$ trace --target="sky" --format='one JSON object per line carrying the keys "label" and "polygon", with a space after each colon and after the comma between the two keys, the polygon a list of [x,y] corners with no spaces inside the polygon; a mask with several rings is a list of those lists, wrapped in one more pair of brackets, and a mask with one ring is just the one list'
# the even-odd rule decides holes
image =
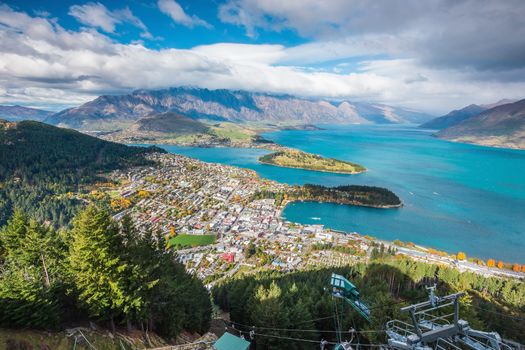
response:
{"label": "sky", "polygon": [[222,88],[295,95],[304,97],[385,103],[439,115],[472,103],[492,103],[504,98],[525,99],[525,0],[376,0],[372,1],[358,0],[149,0],[105,1],[49,0],[0,1],[0,104],[17,104],[55,110],[84,103],[104,94],[125,94],[137,89],[159,89],[177,86],[194,86],[212,89]]}

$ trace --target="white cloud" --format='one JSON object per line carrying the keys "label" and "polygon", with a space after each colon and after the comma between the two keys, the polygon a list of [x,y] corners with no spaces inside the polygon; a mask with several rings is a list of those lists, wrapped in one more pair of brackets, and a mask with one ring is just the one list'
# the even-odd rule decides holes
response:
{"label": "white cloud", "polygon": [[153,38],[144,24],[138,17],[136,17],[128,7],[111,11],[102,4],[98,2],[96,3],[89,3],[82,5],[74,5],[70,7],[69,14],[83,24],[90,27],[99,28],[107,33],[115,33],[116,25],[124,23],[128,23],[142,30],[141,37],[147,39],[151,39]]}
{"label": "white cloud", "polygon": [[209,29],[213,27],[210,24],[196,16],[195,15],[189,16],[179,4],[174,0],[159,0],[157,4],[161,12],[162,12],[172,18],[173,21],[177,23],[191,28],[195,26],[202,26]]}
{"label": "white cloud", "polygon": [[[290,94],[302,96],[375,101],[439,113],[471,103],[487,103],[503,98],[523,98],[525,83],[521,81],[503,83],[489,79],[479,80],[469,71],[459,71],[452,69],[438,69],[422,65],[420,61],[414,58],[370,60],[358,64],[358,69],[348,74],[299,68],[293,62],[306,62],[315,54],[313,61],[323,61],[337,56],[339,67],[346,67],[345,57],[358,55],[362,48],[354,52],[337,42],[326,42],[320,46],[322,55],[316,46],[302,45],[292,48],[276,45],[253,45],[226,43],[196,47],[188,50],[170,49],[152,50],[140,44],[120,44],[91,28],[70,32],[48,18],[34,17],[0,4],[0,103],[23,103],[54,106],[77,105],[102,94],[126,93],[139,88],[153,89],[184,85],[190,85],[211,88],[226,88]],[[377,48],[373,45],[369,52],[374,52]]]}
{"label": "white cloud", "polygon": [[[438,67],[471,68],[481,71],[495,71],[494,79],[501,70],[525,68],[525,23],[522,18],[525,11],[525,1],[519,0],[496,1],[446,0],[421,1],[417,0],[375,0],[372,5],[368,0],[333,0],[329,1],[309,0],[230,0],[219,6],[219,18],[224,22],[244,27],[248,36],[256,36],[258,29],[280,32],[286,29],[294,31],[303,37],[315,40],[311,45],[314,56],[331,54],[337,56],[346,52],[367,54],[370,50],[388,54],[393,50],[397,54],[418,59],[426,65]],[[323,45],[340,52],[322,52]]]}
{"label": "white cloud", "polygon": [[235,62],[243,62],[253,64],[273,64],[285,58],[286,55],[284,46],[280,45],[257,45],[228,43],[220,43],[218,44],[207,45],[194,47],[192,51],[200,54],[206,57],[215,58]]}
{"label": "white cloud", "polygon": [[100,3],[89,3],[85,5],[74,5],[70,7],[69,14],[74,17],[83,24],[94,27],[100,27],[104,32],[114,33],[116,24],[120,21],[102,4]]}

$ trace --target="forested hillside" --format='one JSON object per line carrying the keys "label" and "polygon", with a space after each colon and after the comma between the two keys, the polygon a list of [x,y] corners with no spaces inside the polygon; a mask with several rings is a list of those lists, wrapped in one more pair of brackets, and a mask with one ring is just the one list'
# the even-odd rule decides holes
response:
{"label": "forested hillside", "polygon": [[[395,256],[388,252],[378,250],[372,255],[377,258],[370,263],[338,268],[296,272],[265,271],[232,278],[215,287],[213,293],[215,301],[224,309],[230,311],[231,319],[240,330],[248,334],[252,326],[260,327],[257,332],[266,335],[256,337],[256,349],[318,349],[320,339],[335,341],[334,320],[335,307],[330,290],[330,274],[334,272],[347,277],[356,284],[362,297],[369,304],[372,316],[372,324],[368,323],[347,305],[343,308],[342,303],[337,306],[344,315],[341,329],[346,330],[354,328],[364,333],[358,335],[360,343],[385,343],[384,325],[386,321],[393,319],[408,320],[408,315],[400,312],[400,307],[428,299],[424,286],[438,281],[438,294],[442,295],[453,292],[466,291],[469,295],[461,300],[460,316],[469,321],[473,328],[498,331],[504,337],[523,342],[525,337],[525,284],[519,281],[491,278],[419,262]],[[301,342],[285,339],[286,337],[313,340],[318,343]]]}
{"label": "forested hillside", "polygon": [[125,218],[119,223],[113,221],[109,211],[102,207],[91,205],[76,216],[72,229],[58,232],[29,219],[23,212],[17,210],[0,232],[0,327],[42,329],[60,329],[77,325],[85,325],[90,320],[114,330],[117,326],[156,332],[164,337],[173,338],[183,330],[203,333],[209,326],[211,307],[208,294],[201,281],[187,274],[183,265],[177,262],[173,250],[166,250],[163,238],[152,232],[137,232],[131,220]]}
{"label": "forested hillside", "polygon": [[101,180],[100,173],[127,166],[144,165],[150,163],[143,157],[146,153],[154,151],[164,152],[157,148],[148,148],[130,147],[98,139],[72,130],[59,128],[35,121],[9,122],[0,120],[0,224],[4,223],[15,207],[34,214],[39,221],[49,220],[58,226],[68,223],[78,202],[66,193],[77,191],[81,186]]}

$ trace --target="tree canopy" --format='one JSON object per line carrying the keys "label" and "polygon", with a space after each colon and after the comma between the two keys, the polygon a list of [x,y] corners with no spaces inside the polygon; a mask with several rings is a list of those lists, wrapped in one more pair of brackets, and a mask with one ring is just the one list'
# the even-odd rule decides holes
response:
{"label": "tree canopy", "polygon": [[68,322],[91,320],[105,323],[113,327],[119,324],[153,330],[164,336],[173,337],[183,330],[203,332],[209,327],[211,308],[208,293],[199,280],[187,274],[171,250],[165,250],[163,239],[153,232],[138,232],[129,218],[125,218],[121,223],[113,222],[108,209],[92,204],[75,216],[72,230],[56,231],[28,218],[23,212],[17,209],[0,232],[0,326],[7,327],[60,328]]}

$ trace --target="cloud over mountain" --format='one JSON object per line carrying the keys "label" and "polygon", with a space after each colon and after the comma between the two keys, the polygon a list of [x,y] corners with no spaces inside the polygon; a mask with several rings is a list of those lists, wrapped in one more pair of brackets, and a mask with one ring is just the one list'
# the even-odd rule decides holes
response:
{"label": "cloud over mountain", "polygon": [[525,12],[525,3],[518,1],[477,3],[468,1],[450,2],[439,0],[423,3],[416,1],[386,1],[377,6],[367,6],[363,1],[273,1],[237,0],[220,3],[216,9],[217,22],[213,22],[214,29],[203,28],[213,24],[195,15],[173,0],[160,0],[157,5],[147,10],[183,25],[181,30],[226,31],[241,25],[255,36],[267,33],[282,35],[291,31],[307,39],[290,44],[284,43],[270,44],[251,42],[217,42],[195,45],[184,49],[158,44],[154,45],[120,38],[119,26],[130,25],[148,34],[153,28],[136,10],[113,8],[98,2],[71,6],[68,12],[85,25],[79,28],[63,27],[61,19],[0,4],[0,103],[23,103],[55,108],[80,104],[102,94],[127,93],[137,88],[155,89],[185,85],[290,94],[308,97],[361,100],[404,106],[429,112],[440,113],[471,103],[483,103],[504,98],[520,98],[525,90],[525,27],[518,15]]}

